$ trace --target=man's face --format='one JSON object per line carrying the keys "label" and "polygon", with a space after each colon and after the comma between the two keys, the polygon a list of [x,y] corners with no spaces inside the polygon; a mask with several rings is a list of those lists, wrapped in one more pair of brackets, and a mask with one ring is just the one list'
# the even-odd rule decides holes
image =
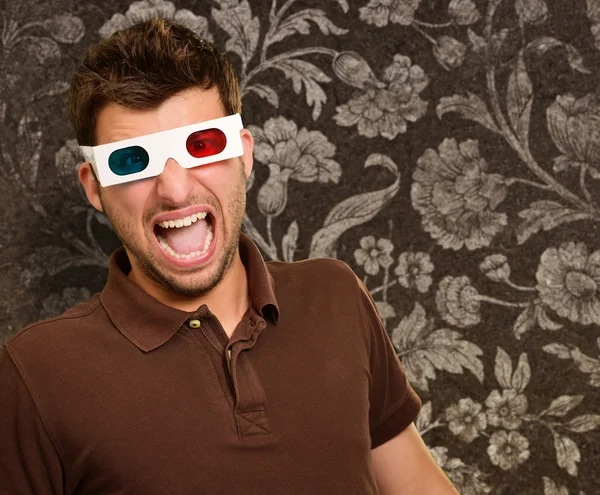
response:
{"label": "man's face", "polygon": [[[132,272],[137,270],[157,284],[176,294],[192,297],[200,296],[218,285],[231,265],[237,253],[241,226],[245,211],[246,193],[246,180],[252,169],[252,156],[253,142],[250,134],[245,128],[241,133],[245,153],[242,157],[212,163],[189,169],[182,168],[174,159],[169,158],[162,173],[158,176],[102,188],[92,178],[89,163],[80,167],[79,176],[91,203],[99,210],[104,211],[125,248],[132,264]],[[206,91],[198,89],[186,90],[167,100],[156,109],[143,111],[127,109],[111,103],[100,111],[96,127],[97,146],[218,118],[224,116],[217,88]],[[190,217],[192,213],[209,210],[206,219],[196,220],[190,227],[164,229],[155,224],[168,213],[170,219]],[[175,257],[158,242],[157,234],[179,254],[197,253],[203,251],[209,223],[214,236],[204,254],[191,255],[187,260]]]}

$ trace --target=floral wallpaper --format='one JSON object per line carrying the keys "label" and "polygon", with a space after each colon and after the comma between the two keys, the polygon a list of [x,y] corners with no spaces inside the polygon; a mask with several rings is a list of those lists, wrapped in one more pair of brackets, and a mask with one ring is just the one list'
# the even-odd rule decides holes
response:
{"label": "floral wallpaper", "polygon": [[243,120],[255,137],[255,168],[248,182],[248,207],[243,228],[269,260],[291,261],[324,256],[346,260],[368,287],[409,378],[424,404],[416,424],[430,450],[462,495],[497,494],[591,495],[600,493],[600,137],[600,0],[184,0],[102,1],[62,0],[50,3],[27,1],[3,3],[0,71],[0,335],[2,342],[31,322],[57,315],[103,289],[109,256],[120,244],[108,221],[88,204],[75,176],[80,158],[66,110],[66,92],[71,75],[91,44],[141,20],[156,16],[177,20],[227,51],[238,72],[243,98]]}

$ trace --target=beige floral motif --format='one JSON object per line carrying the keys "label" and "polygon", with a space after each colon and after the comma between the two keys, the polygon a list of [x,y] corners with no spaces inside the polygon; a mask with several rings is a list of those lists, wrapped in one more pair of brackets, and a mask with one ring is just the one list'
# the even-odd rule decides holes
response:
{"label": "beige floral motif", "polygon": [[[541,476],[544,482],[544,495],[569,495],[569,492],[566,486],[558,484],[551,479],[545,476]],[[580,491],[578,495],[585,495],[584,491]]]}
{"label": "beige floral motif", "polygon": [[172,2],[164,0],[143,0],[132,3],[125,15],[119,13],[115,14],[100,28],[99,33],[102,38],[107,39],[116,31],[127,28],[143,21],[156,17],[163,18],[174,21],[185,26],[195,32],[201,37],[208,41],[212,41],[212,36],[208,30],[208,20],[204,17],[196,15],[188,9],[181,9],[177,10],[175,6]]}
{"label": "beige floral motif", "polygon": [[385,301],[375,301],[377,311],[380,317],[384,320],[397,317],[396,312],[392,305]]}
{"label": "beige floral motif", "polygon": [[434,266],[431,262],[429,254],[420,252],[406,252],[399,255],[398,265],[395,269],[395,273],[398,277],[399,283],[404,287],[411,289],[416,289],[422,293],[427,293],[432,282],[432,277],[429,275],[434,271]]}
{"label": "beige floral motif", "polygon": [[525,462],[530,457],[529,444],[529,440],[516,431],[498,431],[492,434],[487,451],[492,463],[504,470],[510,470]]}
{"label": "beige floral motif", "polygon": [[595,48],[600,50],[600,1],[596,0],[587,0],[587,16],[593,23],[590,28],[592,34],[594,38],[594,42]]}
{"label": "beige floral motif", "polygon": [[216,0],[216,1],[220,6],[223,9],[228,9],[233,8],[239,5],[240,0]]}
{"label": "beige floral motif", "polygon": [[414,14],[419,5],[421,0],[370,0],[367,5],[359,9],[360,15],[360,19],[368,23],[381,27],[386,26],[389,22],[404,25],[410,25],[414,19]]}
{"label": "beige floral motif", "polygon": [[558,172],[565,170],[570,167],[575,168],[585,165],[590,167],[590,173],[595,179],[600,179],[600,97],[591,93],[578,99],[571,94],[557,96],[556,101],[548,107],[547,114],[548,130],[554,142],[562,154],[554,160],[554,170]]}
{"label": "beige floral motif", "polygon": [[433,447],[429,449],[432,456],[438,465],[443,469],[448,461],[448,448],[444,447]]}
{"label": "beige floral motif", "polygon": [[515,0],[515,8],[518,15],[523,21],[534,25],[542,23],[547,19],[548,13],[548,7],[545,0]]}
{"label": "beige floral motif", "polygon": [[460,67],[463,63],[466,52],[466,46],[461,42],[450,36],[442,35],[436,41],[433,47],[433,53],[436,59],[444,69],[449,70]]}
{"label": "beige floral motif", "polygon": [[448,8],[448,12],[451,18],[459,25],[470,25],[476,23],[480,18],[480,14],[473,0],[451,0]]}
{"label": "beige floral motif", "polygon": [[296,123],[283,117],[270,118],[264,125],[264,129],[250,124],[248,128],[253,135],[255,143],[254,152],[255,159],[264,164],[275,163],[282,169],[289,169],[291,173],[290,177],[301,182],[338,182],[341,175],[341,168],[338,162],[332,159],[336,151],[336,147],[321,131],[309,131],[305,128],[298,129]]}
{"label": "beige floral motif", "polygon": [[589,19],[594,22],[600,22],[600,0],[586,0],[587,8],[586,13]]}
{"label": "beige floral motif", "polygon": [[[61,58],[61,49],[56,42],[64,44],[73,44],[79,42],[85,34],[85,27],[81,19],[68,13],[63,13],[47,18],[41,22],[34,20],[21,25],[17,19],[12,19],[3,12],[2,44],[3,58],[3,72],[0,81],[0,92],[5,99],[5,92],[16,87],[20,80],[20,76],[26,75],[23,69],[28,67],[33,70],[36,75],[40,75],[39,68],[35,67],[34,59],[42,65],[58,64]],[[4,120],[3,110],[0,106],[0,121]],[[29,75],[28,80],[33,76]]]}
{"label": "beige floral motif", "polygon": [[502,254],[495,254],[487,257],[484,260],[479,266],[480,270],[490,279],[496,282],[508,281],[511,271],[506,257]]}
{"label": "beige floral motif", "polygon": [[556,312],[560,316],[565,317],[572,321],[587,325],[594,323],[600,326],[600,249],[590,254],[586,244],[570,242],[561,244],[559,248],[549,248],[541,255],[541,262],[536,273],[537,285],[541,300]]}
{"label": "beige floral motif", "polygon": [[461,495],[479,495],[491,493],[491,488],[480,478],[485,478],[485,474],[475,467],[467,465],[458,458],[448,458],[448,448],[437,446],[430,448],[430,453],[440,467],[453,483],[455,487]]}
{"label": "beige floral motif", "polygon": [[258,194],[257,201],[259,209],[263,215],[276,217],[282,213],[287,205],[288,189],[288,182],[292,171],[289,169],[282,169],[280,165],[276,163],[268,163],[270,173],[267,180],[261,187]]}
{"label": "beige floral motif", "polygon": [[383,82],[386,87],[378,88],[369,88],[364,91],[357,92],[348,103],[336,107],[337,114],[333,117],[338,125],[346,127],[357,125],[359,134],[371,138],[380,135],[388,139],[393,139],[399,134],[405,133],[407,129],[407,122],[416,122],[426,113],[427,103],[418,96],[428,84],[428,78],[419,65],[412,65],[410,58],[396,54],[391,65],[384,71]]}
{"label": "beige floral motif", "polygon": [[[543,350],[548,353],[554,355],[563,360],[572,359],[575,364],[580,371],[589,375],[588,382],[590,386],[600,388],[600,359],[589,355],[584,352],[576,346],[562,344],[555,342],[543,346]],[[600,350],[600,336],[596,340],[596,345]]]}
{"label": "beige floral motif", "polygon": [[83,38],[85,31],[83,21],[79,18],[68,13],[66,14],[58,15],[50,18],[44,21],[43,24],[48,30],[56,41],[67,44],[73,44],[78,42]]}
{"label": "beige floral motif", "polygon": [[436,294],[436,303],[438,311],[444,320],[453,325],[464,328],[479,323],[481,319],[480,312],[480,304],[478,291],[471,285],[470,280],[467,276],[454,277],[447,276],[440,281],[438,290]]}
{"label": "beige floral motif", "polygon": [[288,181],[292,178],[301,182],[338,182],[341,175],[341,168],[338,162],[331,158],[335,155],[336,147],[319,131],[309,131],[304,128],[299,130],[294,122],[281,117],[269,119],[265,124],[264,129],[250,124],[248,128],[255,138],[254,156],[256,160],[267,165],[270,172],[268,180],[262,185],[257,198],[259,209],[265,215],[277,217],[284,209],[287,203]]}
{"label": "beige floral motif", "polygon": [[413,173],[413,181],[411,195],[413,205],[422,215],[423,228],[445,248],[459,249],[464,246],[471,251],[489,245],[496,234],[500,232],[507,224],[507,215],[495,211],[505,198],[507,193],[507,188],[504,177],[498,174],[486,174],[487,163],[479,154],[478,142],[474,140],[466,140],[458,145],[453,138],[446,138],[439,146],[439,152],[429,148],[418,160],[418,166]]}
{"label": "beige floral motif", "polygon": [[594,45],[596,49],[600,50],[600,23],[595,23],[597,24],[593,24],[590,28],[590,30],[594,38]]}
{"label": "beige floral motif", "polygon": [[528,404],[527,397],[523,394],[518,394],[516,390],[512,389],[503,389],[502,394],[497,390],[493,390],[489,395],[485,401],[485,405],[489,408],[486,412],[488,423],[493,426],[501,426],[506,429],[513,430],[519,428],[523,421],[522,417],[527,410]]}
{"label": "beige floral motif", "polygon": [[67,194],[67,199],[81,203],[87,204],[87,198],[81,184],[77,178],[77,167],[83,160],[78,145],[77,140],[73,139],[66,141],[64,145],[55,154],[55,164],[57,171],[58,185],[64,189]]}
{"label": "beige floral motif", "polygon": [[376,241],[374,236],[365,236],[360,241],[361,248],[354,250],[354,256],[359,266],[363,266],[366,273],[370,275],[378,275],[380,266],[387,269],[393,263],[393,259],[389,253],[393,250],[394,246],[389,239],[381,238]]}
{"label": "beige floral motif", "polygon": [[482,405],[469,398],[464,398],[459,400],[458,404],[454,404],[448,407],[445,412],[446,419],[449,423],[449,428],[451,432],[459,437],[463,441],[470,443],[479,436],[481,431],[484,431],[487,425],[486,413],[481,412]]}
{"label": "beige floral motif", "polygon": [[385,87],[385,84],[378,80],[366,60],[361,56],[355,52],[347,51],[337,53],[332,62],[332,68],[337,77],[345,83],[358,88],[364,89],[368,86],[379,88]]}

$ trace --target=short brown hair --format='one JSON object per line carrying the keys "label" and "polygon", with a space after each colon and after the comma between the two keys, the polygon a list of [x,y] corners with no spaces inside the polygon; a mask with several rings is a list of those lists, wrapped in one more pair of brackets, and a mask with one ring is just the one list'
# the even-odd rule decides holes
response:
{"label": "short brown hair", "polygon": [[90,47],[86,57],[73,76],[69,90],[69,113],[79,146],[92,146],[96,144],[96,124],[98,113],[106,103],[113,102],[127,108],[142,110],[155,108],[167,99],[182,90],[197,87],[207,90],[214,86],[218,88],[224,112],[229,115],[241,112],[241,100],[238,81],[230,61],[210,43],[182,25],[163,19],[150,19],[115,33],[108,39]]}

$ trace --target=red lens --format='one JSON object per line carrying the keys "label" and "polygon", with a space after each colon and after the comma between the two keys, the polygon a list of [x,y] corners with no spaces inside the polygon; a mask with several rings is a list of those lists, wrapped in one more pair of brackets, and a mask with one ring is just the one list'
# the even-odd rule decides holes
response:
{"label": "red lens", "polygon": [[190,155],[196,158],[202,158],[218,154],[222,152],[225,149],[227,141],[225,134],[221,130],[214,128],[191,133],[186,142],[186,147]]}

